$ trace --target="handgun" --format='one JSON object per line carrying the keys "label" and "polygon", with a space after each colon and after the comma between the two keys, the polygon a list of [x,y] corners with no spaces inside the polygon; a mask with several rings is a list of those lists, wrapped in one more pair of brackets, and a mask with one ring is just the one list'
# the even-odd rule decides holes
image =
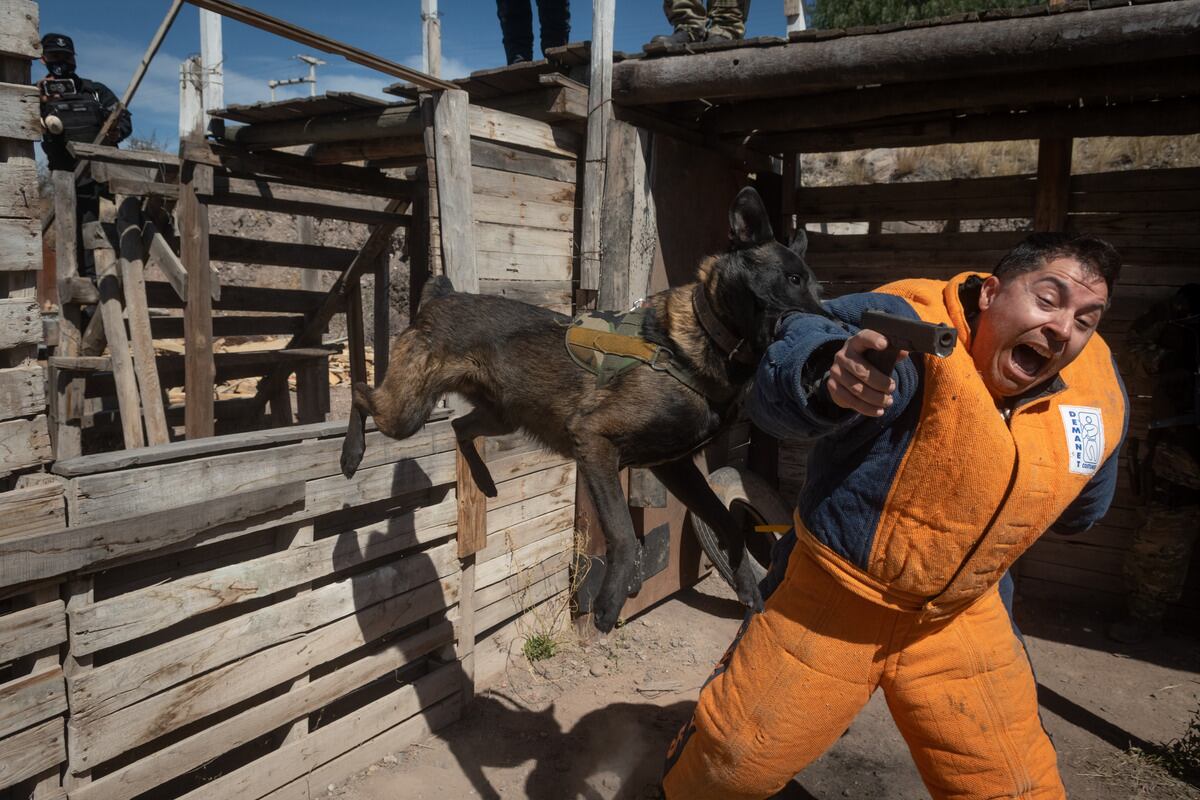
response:
{"label": "handgun", "polygon": [[930,323],[872,309],[863,313],[860,320],[860,328],[876,331],[886,337],[889,346],[882,350],[868,350],[863,354],[868,362],[886,375],[890,375],[901,351],[918,352],[946,358],[954,349],[957,342],[957,331],[954,327],[939,323]]}

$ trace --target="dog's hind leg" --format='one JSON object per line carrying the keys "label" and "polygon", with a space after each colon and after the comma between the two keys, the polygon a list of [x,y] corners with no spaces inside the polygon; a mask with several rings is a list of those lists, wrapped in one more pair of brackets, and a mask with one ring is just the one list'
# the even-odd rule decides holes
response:
{"label": "dog's hind leg", "polygon": [[454,429],[459,445],[475,483],[486,497],[495,497],[498,493],[496,487],[485,462],[475,447],[474,438],[482,436],[501,436],[512,432],[516,429],[502,420],[494,410],[483,404],[477,404],[470,412],[453,420],[451,424]]}
{"label": "dog's hind leg", "polygon": [[356,401],[351,408],[346,435],[343,445],[340,463],[342,472],[347,479],[352,478],[360,465],[365,452],[365,439],[366,417],[363,411],[361,411]]}
{"label": "dog's hind leg", "polygon": [[690,456],[681,459],[653,467],[652,471],[673,495],[708,524],[718,535],[728,554],[735,579],[735,590],[740,602],[755,611],[762,611],[763,601],[745,544],[745,532],[737,523],[733,516],[712,490],[704,476]]}
{"label": "dog's hind leg", "polygon": [[593,621],[598,630],[607,633],[614,627],[627,597],[637,593],[641,587],[640,549],[626,500],[619,481],[619,456],[616,446],[601,437],[592,437],[577,444],[576,451],[579,470],[595,507],[606,544],[606,571],[593,607]]}

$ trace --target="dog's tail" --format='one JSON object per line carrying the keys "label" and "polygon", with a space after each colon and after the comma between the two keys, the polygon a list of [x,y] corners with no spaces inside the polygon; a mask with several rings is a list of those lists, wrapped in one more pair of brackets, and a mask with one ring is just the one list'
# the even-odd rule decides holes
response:
{"label": "dog's tail", "polygon": [[429,278],[426,282],[421,294],[420,307],[432,300],[447,296],[455,292],[455,290],[449,278],[444,275],[436,275]]}

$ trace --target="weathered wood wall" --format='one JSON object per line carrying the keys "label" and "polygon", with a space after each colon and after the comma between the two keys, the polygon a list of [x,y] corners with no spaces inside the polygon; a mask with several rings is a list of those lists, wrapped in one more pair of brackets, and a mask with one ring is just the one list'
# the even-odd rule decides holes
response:
{"label": "weathered wood wall", "polygon": [[0,734],[11,732],[0,775],[16,782],[65,760],[65,786],[71,797],[113,799],[152,794],[165,797],[308,797],[308,786],[327,786],[458,717],[467,688],[452,645],[462,637],[478,638],[481,655],[476,685],[484,686],[503,670],[507,653],[520,651],[520,638],[565,622],[573,518],[574,466],[515,436],[488,440],[484,452],[500,493],[488,502],[487,547],[478,554],[470,629],[463,629],[462,571],[455,542],[457,511],[454,436],[448,422],[441,419],[403,443],[370,432],[366,459],[353,481],[340,476],[338,460],[345,424],[329,423],[209,439],[59,461],[55,497],[66,495],[70,526],[45,509],[42,522],[0,538],[0,592],[26,599],[0,618],[0,661],[10,662],[49,650],[55,657],[36,671],[0,684]]}
{"label": "weathered wood wall", "polygon": [[[810,231],[809,262],[829,296],[869,290],[892,280],[910,277],[946,278],[967,270],[990,272],[1003,254],[1025,236],[1033,218],[1038,187],[1035,175],[966,180],[799,189],[796,196],[796,215],[802,223],[867,222],[875,233],[836,235]],[[1128,356],[1126,338],[1131,322],[1155,303],[1170,297],[1181,284],[1200,280],[1200,238],[1196,236],[1200,210],[1200,170],[1183,168],[1071,175],[1067,195],[1067,229],[1099,235],[1116,245],[1125,263],[1113,300],[1099,331],[1116,353],[1132,399],[1131,436],[1144,437],[1148,420],[1148,384],[1140,378]],[[1018,562],[1019,589],[1030,594],[1073,598],[1111,607],[1123,601],[1122,563],[1139,519],[1138,503],[1129,490],[1126,455],[1122,454],[1120,487],[1113,507],[1103,522],[1087,533],[1072,537],[1046,535]],[[1026,222],[1026,231],[902,233],[888,223],[932,220],[942,223],[976,220],[1014,220]],[[786,443],[779,451],[780,486],[788,500],[795,498],[803,482],[806,448],[798,443]],[[1197,557],[1180,611],[1200,609],[1200,561]]]}
{"label": "weathered wood wall", "polygon": [[[61,527],[65,520],[62,481],[36,472],[50,459],[43,367],[36,358],[43,335],[41,310],[35,295],[41,265],[41,211],[34,155],[35,141],[41,137],[37,91],[31,85],[31,63],[40,53],[37,3],[26,0],[0,0],[0,541]],[[65,760],[65,683],[58,652],[66,636],[64,606],[56,587],[42,584],[0,589],[0,797],[49,798],[61,795],[57,766]]]}

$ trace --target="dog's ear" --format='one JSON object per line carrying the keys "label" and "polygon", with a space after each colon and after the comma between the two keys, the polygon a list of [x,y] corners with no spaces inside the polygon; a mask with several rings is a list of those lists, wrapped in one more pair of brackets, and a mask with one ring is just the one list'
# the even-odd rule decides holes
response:
{"label": "dog's ear", "polygon": [[763,201],[757,191],[751,187],[745,187],[737,195],[730,209],[729,215],[731,244],[735,249],[759,245],[773,240],[774,236]]}
{"label": "dog's ear", "polygon": [[790,250],[802,259],[805,257],[808,245],[808,239],[806,231],[803,225],[799,225],[796,231],[792,241],[789,246]]}

